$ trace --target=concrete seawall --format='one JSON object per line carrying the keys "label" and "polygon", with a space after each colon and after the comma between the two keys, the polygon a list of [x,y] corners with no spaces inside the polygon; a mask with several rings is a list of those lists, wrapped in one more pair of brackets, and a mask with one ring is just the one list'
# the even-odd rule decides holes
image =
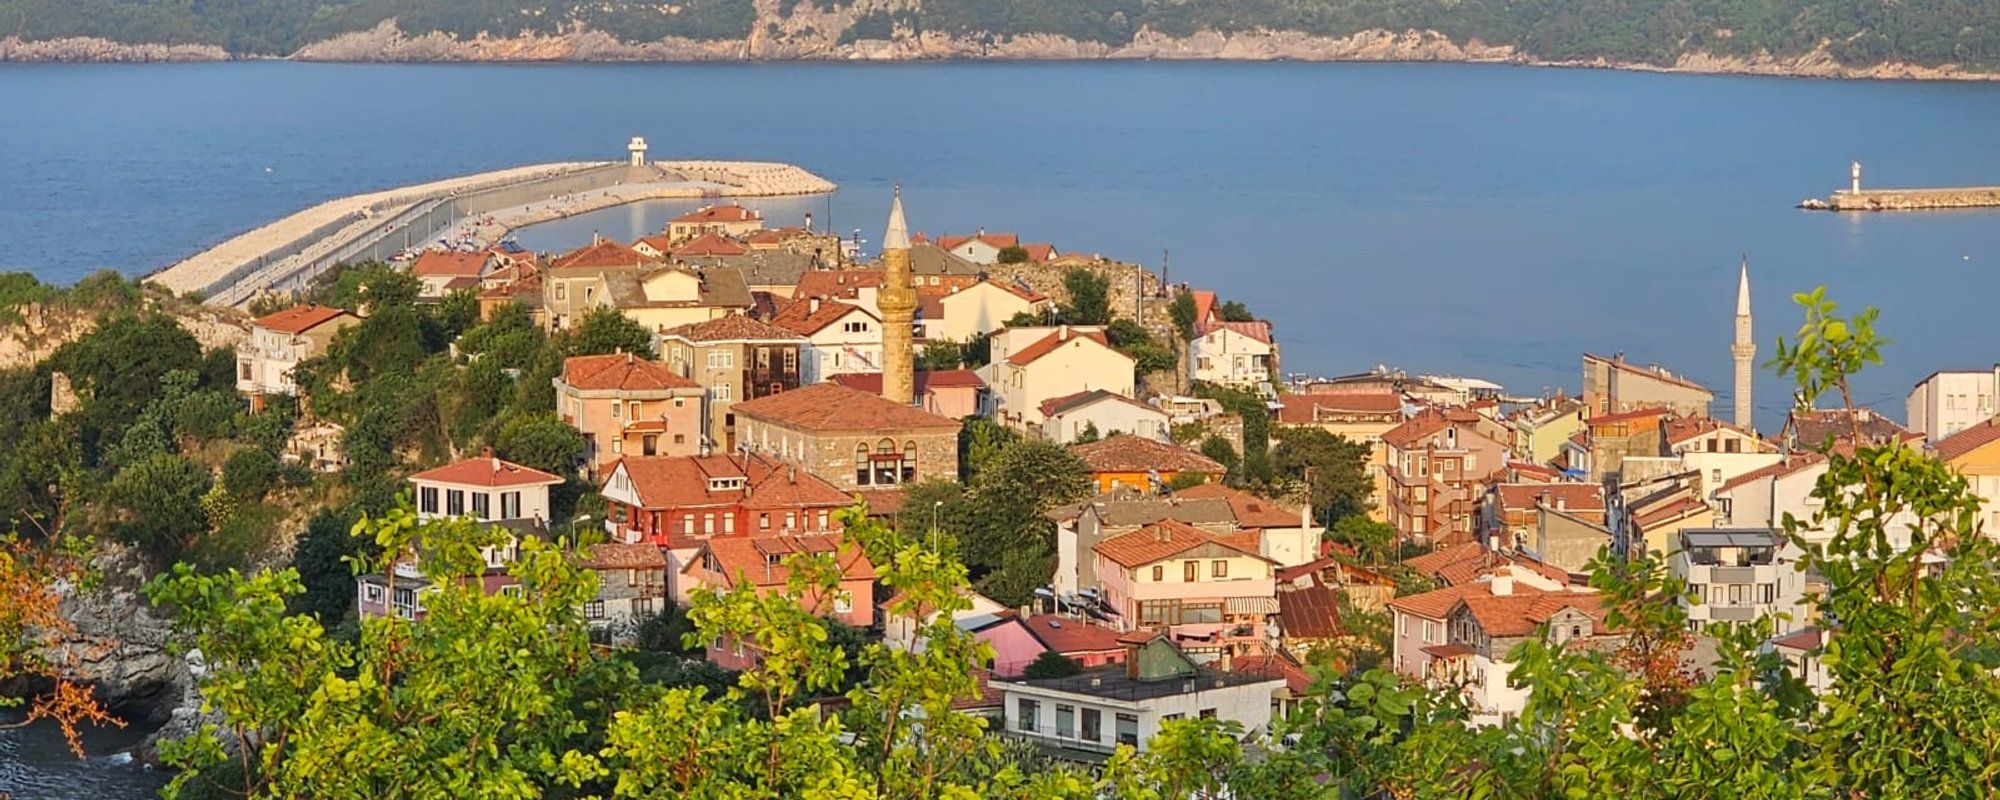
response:
{"label": "concrete seawall", "polygon": [[178,294],[198,291],[213,305],[243,305],[264,292],[301,290],[315,277],[340,263],[386,258],[402,250],[431,244],[434,235],[470,217],[491,216],[484,224],[504,229],[641,200],[686,198],[800,195],[830,192],[836,185],[795,166],[768,162],[681,161],[632,166],[623,162],[580,162],[534,165],[343,198],[323,203],[232,238],[147,277]]}
{"label": "concrete seawall", "polygon": [[1800,207],[1818,210],[1845,211],[1885,211],[1954,209],[2000,207],[2000,187],[1963,187],[1958,188],[1873,189],[1858,191],[1838,191],[1825,201],[1808,201]]}

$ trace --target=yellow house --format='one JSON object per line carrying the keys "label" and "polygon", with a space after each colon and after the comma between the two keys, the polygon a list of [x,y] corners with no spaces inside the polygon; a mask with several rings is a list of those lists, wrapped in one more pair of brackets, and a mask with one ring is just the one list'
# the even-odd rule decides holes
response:
{"label": "yellow house", "polygon": [[2000,418],[1992,418],[1964,429],[1935,443],[1932,447],[1932,453],[1956,472],[1965,477],[1976,495],[1981,499],[1981,521],[1988,536],[2000,536]]}
{"label": "yellow house", "polygon": [[1558,400],[1551,404],[1523,410],[1511,420],[1514,435],[1513,446],[1517,457],[1538,465],[1550,463],[1561,453],[1564,443],[1577,433],[1586,429],[1583,402],[1574,400]]}
{"label": "yellow house", "polygon": [[594,308],[611,307],[653,331],[711,320],[746,311],[751,307],[751,294],[740,272],[733,267],[621,266],[613,267],[553,267],[546,272],[543,288],[544,306],[548,311],[551,327],[559,330],[569,327]]}

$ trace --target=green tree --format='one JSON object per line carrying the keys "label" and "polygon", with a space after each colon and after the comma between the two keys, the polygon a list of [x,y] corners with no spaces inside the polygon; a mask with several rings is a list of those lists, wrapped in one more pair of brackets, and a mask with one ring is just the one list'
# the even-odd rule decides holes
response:
{"label": "green tree", "polygon": [[1025,249],[1017,245],[1010,245],[999,250],[997,254],[997,262],[1003,264],[1020,264],[1029,262],[1029,254]]}
{"label": "green tree", "polygon": [[1169,315],[1181,339],[1185,341],[1194,339],[1197,309],[1192,294],[1188,292],[1178,292],[1169,307]]}
{"label": "green tree", "polygon": [[1225,301],[1217,307],[1217,313],[1223,321],[1236,322],[1248,322],[1255,321],[1255,317],[1244,304],[1238,301]]}
{"label": "green tree", "polygon": [[1331,540],[1352,548],[1363,565],[1380,565],[1396,560],[1397,532],[1393,526],[1374,520],[1363,514],[1353,514],[1340,518],[1329,531]]}
{"label": "green tree", "polygon": [[1022,674],[1023,679],[1037,680],[1067,677],[1081,672],[1082,668],[1079,663],[1053,650],[1045,650],[1032,662],[1026,667]]}
{"label": "green tree", "polygon": [[585,441],[581,433],[552,414],[535,414],[512,417],[502,425],[494,442],[495,454],[507,460],[557,475],[569,475],[575,472],[585,449]]}
{"label": "green tree", "polygon": [[651,358],[653,353],[653,335],[645,327],[616,309],[608,306],[599,306],[585,313],[565,335],[564,353],[569,356],[602,355],[621,352],[636,354],[641,357]]}
{"label": "green tree", "polygon": [[119,516],[115,530],[119,538],[141,547],[155,556],[171,559],[191,546],[209,524],[202,500],[211,487],[211,474],[195,461],[173,454],[155,453],[119,470],[105,490],[108,504]]}
{"label": "green tree", "polygon": [[947,338],[934,338],[928,340],[919,354],[917,361],[918,369],[926,371],[940,371],[960,368],[964,360],[964,346]]}
{"label": "green tree", "polygon": [[1315,427],[1289,427],[1278,430],[1277,443],[1271,454],[1271,465],[1275,473],[1306,485],[1311,505],[1320,520],[1329,522],[1364,513],[1369,509],[1375,486],[1366,466],[1370,453],[1369,447]]}
{"label": "green tree", "polygon": [[1090,269],[1073,268],[1064,273],[1063,284],[1069,298],[1068,304],[1063,307],[1062,318],[1069,323],[1091,325],[1108,324],[1111,319],[1109,300],[1109,281]]}
{"label": "green tree", "polygon": [[292,569],[299,577],[301,591],[287,599],[287,612],[311,616],[327,628],[337,624],[355,609],[355,578],[352,565],[356,559],[371,564],[374,560],[372,542],[354,535],[352,529],[359,516],[349,509],[321,509],[312,515],[293,552]]}
{"label": "green tree", "polygon": [[277,478],[278,460],[268,451],[253,447],[246,447],[233,452],[224,462],[222,472],[222,483],[231,496],[254,502],[261,500],[274,486]]}

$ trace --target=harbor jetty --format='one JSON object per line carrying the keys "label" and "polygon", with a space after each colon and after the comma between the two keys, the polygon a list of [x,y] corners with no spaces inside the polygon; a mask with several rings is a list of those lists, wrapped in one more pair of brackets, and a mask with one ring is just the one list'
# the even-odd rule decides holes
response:
{"label": "harbor jetty", "polygon": [[242,306],[266,292],[302,290],[317,276],[339,264],[367,260],[387,260],[408,250],[450,245],[436,235],[473,226],[489,239],[521,226],[643,200],[809,195],[834,191],[835,184],[794,165],[767,162],[647,160],[645,140],[635,137],[628,146],[629,159],[621,162],[565,162],[520,167],[330,200],[244,233],[147,276],[147,280],[182,295],[197,294],[212,305]]}
{"label": "harbor jetty", "polygon": [[1849,188],[1836,191],[1826,199],[1813,198],[1801,202],[1798,207],[1803,209],[1837,211],[1889,211],[1955,209],[2000,207],[2000,186],[1920,188],[1863,189],[1861,185],[1861,164],[1855,161],[1851,167],[1851,180]]}

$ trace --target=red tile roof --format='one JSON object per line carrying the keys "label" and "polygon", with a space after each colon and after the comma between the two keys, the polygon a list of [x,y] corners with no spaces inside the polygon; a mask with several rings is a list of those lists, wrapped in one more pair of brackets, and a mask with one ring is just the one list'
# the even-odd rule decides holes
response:
{"label": "red tile roof", "polygon": [[[614,464],[608,474],[614,475],[622,470],[630,481],[641,508],[652,510],[700,506],[747,505],[759,508],[840,508],[852,503],[852,498],[821,478],[756,454],[701,456],[626,456]],[[715,481],[731,481],[723,485],[737,485],[732,479],[740,479],[741,488],[717,489]]]}
{"label": "red tile roof", "polygon": [[1094,341],[1106,348],[1111,348],[1106,333],[1101,330],[1080,331],[1076,330],[1057,330],[1044,338],[1009,355],[1008,361],[1017,366],[1026,366],[1064,345],[1074,341],[1087,340]]}
{"label": "red tile roof", "polygon": [[596,268],[629,267],[657,263],[656,259],[647,256],[619,242],[608,239],[602,239],[593,244],[572,251],[556,258],[551,264],[551,268]]}
{"label": "red tile roof", "polygon": [[490,253],[485,251],[469,252],[438,250],[427,250],[421,253],[409,269],[410,274],[419,277],[480,277],[490,259]]}
{"label": "red tile roof", "polygon": [[865,308],[830,300],[815,299],[791,303],[778,312],[771,320],[771,324],[807,336],[813,335],[853,313],[859,313],[871,319],[879,319]]}
{"label": "red tile roof", "polygon": [[633,246],[636,251],[641,244],[645,245],[653,251],[663,254],[672,253],[672,238],[667,234],[656,234],[650,236],[642,237],[634,241]]}
{"label": "red tile roof", "polygon": [[1031,263],[1043,263],[1048,261],[1055,255],[1055,249],[1053,245],[1048,243],[1026,243],[1021,245]]}
{"label": "red tile roof", "polygon": [[1793,633],[1773,639],[1771,644],[1776,647],[1805,651],[1810,651],[1818,648],[1823,644],[1825,639],[1824,632],[1821,628],[1810,626]]}
{"label": "red tile roof", "polygon": [[1174,496],[1186,499],[1220,498],[1228,502],[1235,516],[1237,527],[1249,529],[1284,528],[1299,528],[1301,520],[1301,509],[1257,496],[1247,492],[1218,483],[1207,483],[1174,492]]}
{"label": "red tile roof", "polygon": [[1570,512],[1604,511],[1606,507],[1604,487],[1596,483],[1508,483],[1495,486],[1498,502],[1503,510],[1533,510],[1538,502],[1545,501],[1548,506]]}
{"label": "red tile roof", "polygon": [[939,247],[949,250],[968,242],[976,239],[998,249],[1002,249],[1019,245],[1018,235],[1011,233],[982,233],[972,236],[942,236],[936,241]]}
{"label": "red tile roof", "polygon": [[299,334],[342,316],[349,315],[344,309],[308,304],[293,307],[253,320],[255,326],[282,333]]}
{"label": "red tile roof", "polygon": [[1266,344],[1272,343],[1272,326],[1268,321],[1257,320],[1255,321],[1220,321],[1207,323],[1197,327],[1197,336],[1205,336],[1216,331],[1227,330],[1235,332]]}
{"label": "red tile roof", "polygon": [[1144,409],[1151,412],[1160,413],[1158,409],[1128,397],[1107,390],[1095,389],[1062,396],[1043,401],[1038,407],[1043,415],[1052,417],[1065,410],[1090,404],[1099,400],[1111,400]]}
{"label": "red tile roof", "polygon": [[1469,585],[1500,566],[1507,565],[1531,570],[1556,583],[1567,583],[1569,576],[1566,571],[1517,553],[1503,553],[1489,550],[1477,542],[1465,542],[1405,560],[1404,565],[1421,575],[1452,586]]}
{"label": "red tile roof", "polygon": [[1301,665],[1282,654],[1238,656],[1234,659],[1231,671],[1238,674],[1255,675],[1270,678],[1281,678],[1285,681],[1288,692],[1295,697],[1301,697],[1310,693],[1312,680]]}
{"label": "red tile roof", "polygon": [[833,383],[821,383],[765,397],[733,404],[730,409],[735,415],[802,430],[832,432],[882,432],[911,430],[936,431],[955,431],[961,426],[958,421]]}
{"label": "red tile roof", "polygon": [[[719,537],[702,542],[701,550],[713,555],[723,580],[731,587],[740,579],[757,586],[781,586],[787,582],[791,571],[785,561],[793,555],[832,553],[841,569],[844,580],[869,580],[876,577],[875,569],[860,549],[840,535],[781,536]],[[699,552],[683,571],[691,571],[702,567],[703,557]]]}
{"label": "red tile roof", "polygon": [[1573,608],[1596,620],[1598,634],[1606,633],[1601,626],[1604,616],[1601,596],[1593,592],[1564,591],[1500,596],[1475,592],[1464,597],[1462,602],[1488,636],[1501,637],[1517,637],[1530,635],[1543,623],[1563,609]]}
{"label": "red tile roof", "polygon": [[1384,416],[1401,414],[1402,399],[1393,392],[1379,391],[1375,392],[1354,392],[1299,394],[1284,395],[1281,399],[1282,406],[1278,411],[1278,421],[1282,424],[1312,424],[1321,422],[1323,417],[1345,414],[1359,414]]}
{"label": "red tile roof", "polygon": [[882,285],[884,272],[878,269],[849,269],[845,270],[821,270],[809,271],[801,275],[793,296],[794,300],[813,297],[833,298],[857,296],[859,290],[865,288],[878,288]]}
{"label": "red tile roof", "polygon": [[672,219],[672,223],[683,224],[722,223],[757,221],[761,218],[757,211],[732,203],[704,207]]}
{"label": "red tile roof", "polygon": [[409,480],[476,486],[501,487],[560,484],[564,481],[562,477],[491,457],[482,456],[462,460],[412,475]]}
{"label": "red tile roof", "polygon": [[1044,614],[1025,618],[1022,622],[1029,632],[1048,649],[1064,655],[1116,652],[1123,650],[1117,631],[1079,619]]}
{"label": "red tile roof", "polygon": [[[913,387],[916,394],[923,395],[931,388],[979,388],[985,385],[974,370],[957,369],[934,371],[915,371]],[[832,376],[829,380],[851,389],[879,395],[882,390],[882,373],[878,372],[848,373]]]}
{"label": "red tile roof", "polygon": [[1199,325],[1209,321],[1216,316],[1217,297],[1215,292],[1206,290],[1191,290],[1191,294],[1195,305],[1195,324]]}
{"label": "red tile roof", "polygon": [[694,342],[738,341],[753,340],[797,340],[801,337],[793,331],[739,314],[730,314],[725,316],[700,322],[686,324],[665,330],[661,335],[681,337]]}
{"label": "red tile roof", "polygon": [[676,389],[698,389],[700,384],[676,374],[663,364],[629,354],[609,354],[566,358],[564,362],[562,379],[564,383],[575,389],[587,391],[656,391]]}
{"label": "red tile roof", "polygon": [[1946,462],[1959,458],[2000,439],[2000,418],[1995,418],[1966,428],[1937,442],[1932,448],[1936,457]]}
{"label": "red tile roof", "polygon": [[605,543],[591,546],[587,557],[582,560],[582,567],[595,570],[616,569],[665,569],[668,563],[661,548],[651,543]]}
{"label": "red tile roof", "polygon": [[1202,454],[1143,437],[1131,435],[1114,435],[1099,441],[1069,446],[1070,451],[1082,459],[1093,473],[1145,473],[1156,470],[1163,475],[1186,472],[1222,475],[1227,467]]}
{"label": "red tile roof", "polygon": [[1136,568],[1170,558],[1201,546],[1211,544],[1234,550],[1253,557],[1263,558],[1254,548],[1244,549],[1239,541],[1231,541],[1231,537],[1220,537],[1211,535],[1202,530],[1176,520],[1166,519],[1140,528],[1134,531],[1099,542],[1092,547],[1093,551],[1117,564],[1129,568]]}
{"label": "red tile roof", "polygon": [[671,253],[678,258],[682,258],[744,255],[750,251],[748,247],[730,238],[713,231],[709,231],[674,249]]}
{"label": "red tile roof", "polygon": [[1785,476],[1796,470],[1811,466],[1825,460],[1823,456],[1816,453],[1807,453],[1786,456],[1777,462],[1735,477],[1717,487],[1713,492],[1724,492],[1762,479]]}

